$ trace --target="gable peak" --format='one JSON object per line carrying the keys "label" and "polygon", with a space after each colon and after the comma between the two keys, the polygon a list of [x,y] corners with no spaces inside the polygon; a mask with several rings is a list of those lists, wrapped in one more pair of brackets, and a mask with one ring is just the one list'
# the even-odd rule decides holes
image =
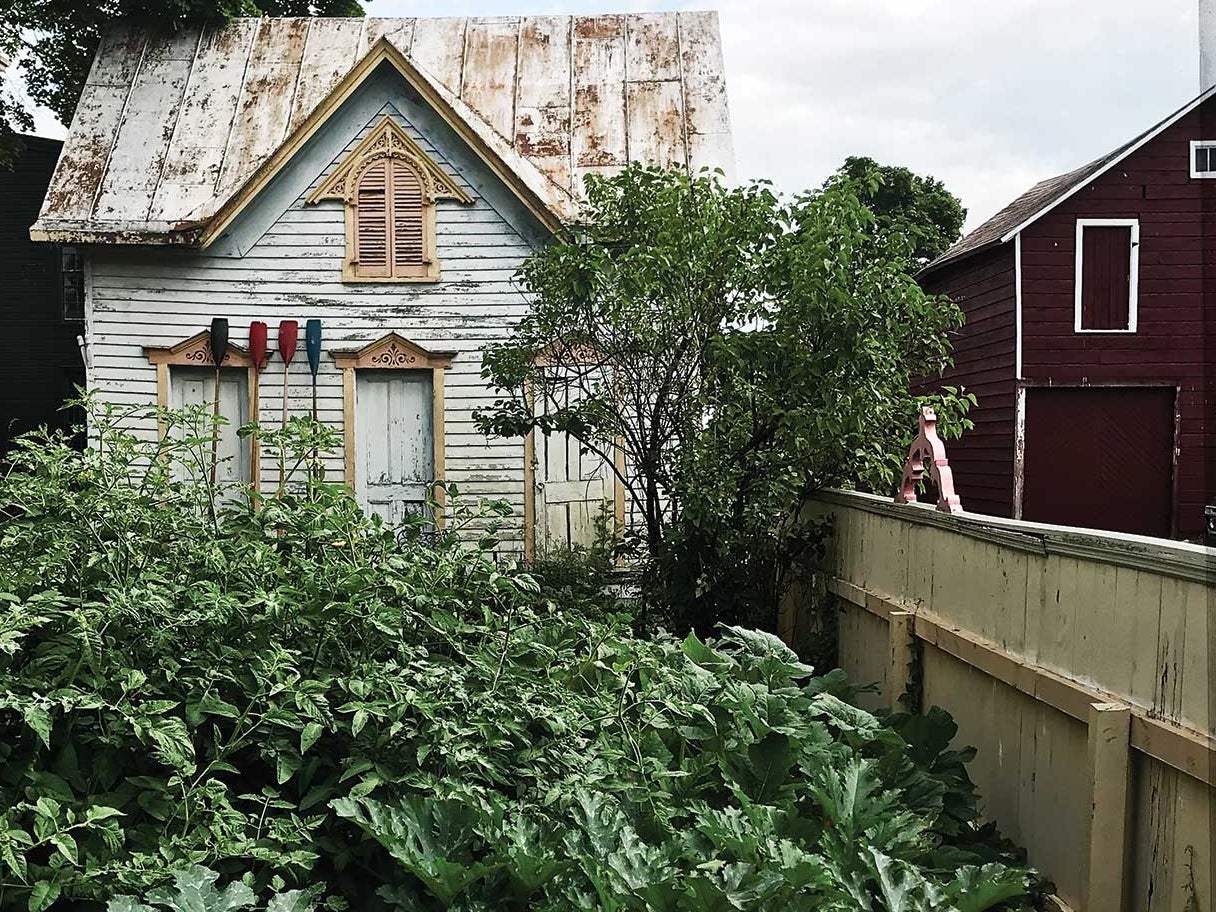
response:
{"label": "gable peak", "polygon": [[425,197],[428,202],[440,199],[454,199],[467,204],[474,201],[406,132],[390,115],[384,115],[377,124],[355,148],[345,156],[337,169],[308,196],[307,202],[316,203],[324,199],[339,199],[349,202],[353,201],[357,179],[367,166],[382,159],[402,161],[416,169],[423,183]]}

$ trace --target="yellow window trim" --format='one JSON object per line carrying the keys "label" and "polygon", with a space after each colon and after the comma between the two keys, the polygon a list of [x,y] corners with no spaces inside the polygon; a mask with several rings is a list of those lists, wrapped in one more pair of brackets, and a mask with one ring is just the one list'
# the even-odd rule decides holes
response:
{"label": "yellow window trim", "polygon": [[[170,366],[215,367],[210,348],[210,332],[204,330],[170,347],[144,347],[143,351],[148,361],[157,368],[157,403],[162,408],[168,408],[170,396]],[[257,421],[259,416],[259,372],[247,350],[230,342],[220,369],[245,369],[247,373],[248,412],[251,421]],[[250,482],[255,491],[260,490],[260,449],[255,433],[248,437]],[[158,420],[158,437],[162,439],[167,431],[164,420]]]}
{"label": "yellow window trim", "polygon": [[[311,205],[330,198],[344,202],[346,255],[343,266],[343,280],[347,282],[436,282],[440,277],[440,266],[436,251],[435,220],[435,202],[439,199],[452,199],[469,205],[474,201],[390,116],[385,115],[360,143],[346,156],[335,170],[305,200]],[[423,268],[415,264],[399,267],[394,264],[394,252],[386,240],[388,263],[393,275],[372,277],[358,274],[356,261],[357,191],[359,180],[368,167],[384,159],[404,163],[415,170],[423,187]],[[392,199],[385,202],[391,209]]]}

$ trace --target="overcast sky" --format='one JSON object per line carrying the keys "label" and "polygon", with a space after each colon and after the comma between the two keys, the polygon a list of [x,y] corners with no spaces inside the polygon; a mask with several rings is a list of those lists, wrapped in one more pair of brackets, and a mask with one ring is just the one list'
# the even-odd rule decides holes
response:
{"label": "overcast sky", "polygon": [[[579,13],[716,8],[720,14],[738,172],[740,178],[767,178],[789,192],[818,185],[849,154],[863,155],[940,178],[968,207],[970,229],[1036,181],[1078,166],[1123,143],[1198,93],[1197,0],[864,0],[721,0],[717,2],[488,0],[371,0],[365,3],[368,16],[491,15],[564,12]],[[38,122],[41,132],[62,134],[45,116]]]}

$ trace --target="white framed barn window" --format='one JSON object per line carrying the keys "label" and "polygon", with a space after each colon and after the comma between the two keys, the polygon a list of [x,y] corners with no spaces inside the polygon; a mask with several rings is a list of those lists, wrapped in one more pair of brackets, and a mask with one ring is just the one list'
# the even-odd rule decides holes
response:
{"label": "white framed barn window", "polygon": [[1190,177],[1203,179],[1210,178],[1216,178],[1216,140],[1191,140],[1190,145]]}
{"label": "white framed barn window", "polygon": [[1093,218],[1077,220],[1075,254],[1075,299],[1074,330],[1079,333],[1135,333],[1137,326],[1139,245],[1139,220],[1134,218]]}

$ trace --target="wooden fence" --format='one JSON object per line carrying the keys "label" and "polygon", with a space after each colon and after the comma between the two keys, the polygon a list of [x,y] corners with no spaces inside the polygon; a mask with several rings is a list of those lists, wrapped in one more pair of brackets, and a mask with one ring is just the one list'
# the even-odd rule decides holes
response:
{"label": "wooden fence", "polygon": [[[1216,825],[1216,594],[1212,576],[1216,551],[1193,545],[963,514],[950,516],[923,505],[898,505],[870,495],[829,491],[812,508],[836,516],[834,544],[829,557],[829,589],[839,597],[840,664],[855,678],[880,684],[879,702],[893,705],[906,691],[924,707],[940,704],[959,722],[958,742],[979,749],[971,771],[981,792],[985,812],[1011,838],[1028,848],[1031,863],[1052,878],[1064,903],[1084,912],[1216,912],[1213,877]],[[796,638],[803,619],[795,609],[784,618],[786,637]]]}

